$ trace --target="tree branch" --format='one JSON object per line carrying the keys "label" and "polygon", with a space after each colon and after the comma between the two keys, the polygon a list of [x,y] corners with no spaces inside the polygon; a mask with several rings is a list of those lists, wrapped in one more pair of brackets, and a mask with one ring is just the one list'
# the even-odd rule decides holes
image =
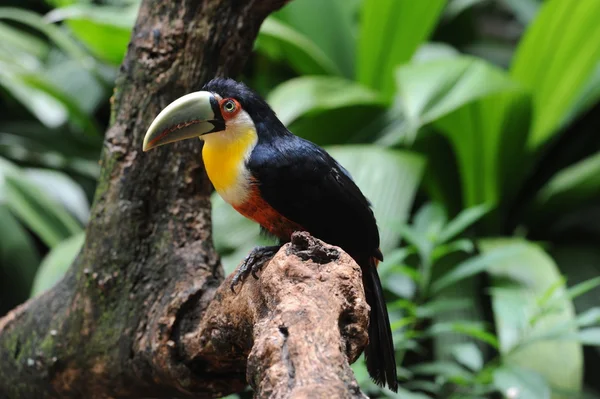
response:
{"label": "tree branch", "polygon": [[364,398],[348,364],[359,356],[368,340],[369,308],[365,301],[360,268],[349,255],[302,232],[293,234],[291,243],[285,245],[263,269],[259,281],[249,277],[237,294],[230,290],[232,275],[228,277],[218,290],[215,298],[206,311],[197,331],[182,337],[183,353],[189,364],[211,364],[215,367],[242,372],[247,359],[247,379],[259,398]]}

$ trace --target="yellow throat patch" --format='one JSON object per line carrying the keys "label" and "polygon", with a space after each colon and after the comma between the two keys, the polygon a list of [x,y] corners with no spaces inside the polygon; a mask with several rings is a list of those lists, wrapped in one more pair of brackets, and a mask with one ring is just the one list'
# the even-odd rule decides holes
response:
{"label": "yellow throat patch", "polygon": [[247,198],[250,181],[250,175],[245,166],[245,162],[259,139],[254,128],[246,129],[239,131],[235,129],[229,129],[225,131],[206,135],[203,138],[205,142],[202,153],[204,163],[208,176],[216,190],[223,198],[227,202],[234,205],[241,203]]}

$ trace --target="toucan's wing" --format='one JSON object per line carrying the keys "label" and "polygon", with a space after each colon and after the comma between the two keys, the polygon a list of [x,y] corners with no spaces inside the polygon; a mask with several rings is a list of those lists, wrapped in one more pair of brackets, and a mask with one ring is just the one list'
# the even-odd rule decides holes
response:
{"label": "toucan's wing", "polygon": [[248,162],[248,167],[257,181],[261,195],[267,203],[286,218],[300,225],[315,236],[333,245],[338,245],[353,256],[375,256],[380,258],[379,247],[379,235],[375,219],[369,202],[356,185],[346,170],[321,148],[306,140],[292,135],[286,137],[273,139],[256,147]]}

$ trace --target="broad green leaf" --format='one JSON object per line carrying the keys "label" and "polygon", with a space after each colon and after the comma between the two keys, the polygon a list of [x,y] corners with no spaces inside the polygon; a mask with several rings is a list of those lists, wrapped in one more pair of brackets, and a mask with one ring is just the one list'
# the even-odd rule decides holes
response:
{"label": "broad green leaf", "polygon": [[0,284],[3,294],[6,292],[15,292],[15,297],[25,300],[22,294],[28,292],[40,260],[37,248],[31,237],[23,227],[11,213],[7,206],[3,201],[1,197],[3,179],[0,172],[0,267],[3,278]]}
{"label": "broad green leaf", "polygon": [[284,7],[272,15],[277,19],[283,22],[293,29],[305,36],[330,58],[341,75],[349,79],[353,78],[354,74],[356,32],[354,26],[360,0],[329,0],[324,2],[320,0],[303,0],[290,2]]}
{"label": "broad green leaf", "polygon": [[514,191],[520,180],[514,172],[520,169],[521,156],[529,125],[529,97],[503,71],[483,61],[470,57],[457,57],[447,60],[411,65],[400,68],[397,74],[399,89],[399,101],[402,105],[407,122],[407,130],[401,135],[387,140],[406,140],[407,136],[414,136],[422,126],[431,122],[447,136],[454,150],[462,180],[463,202],[466,207],[487,203],[491,205],[495,204],[501,196]]}
{"label": "broad green leaf", "polygon": [[536,199],[536,205],[538,211],[546,214],[556,212],[578,206],[594,199],[600,198],[600,152],[595,154],[572,165],[560,171],[541,189]]}
{"label": "broad green leaf", "polygon": [[14,170],[6,160],[0,159],[0,174],[4,174],[4,182],[6,203],[10,209],[24,224],[38,235],[47,246],[52,247],[57,245],[63,240],[81,231],[82,227],[60,204],[47,197],[43,191],[23,173]]}
{"label": "broad green leaf", "polygon": [[549,0],[543,4],[537,16],[527,30],[517,49],[511,69],[511,75],[531,91],[533,96],[534,112],[532,131],[528,145],[534,148],[546,142],[561,126],[569,115],[571,108],[600,60],[600,23],[600,2],[596,0],[579,0],[575,2],[559,0]]}
{"label": "broad green leaf", "polygon": [[484,363],[482,354],[479,348],[473,343],[466,343],[457,345],[452,348],[452,353],[455,358],[459,363],[473,371],[478,371],[482,369]]}
{"label": "broad green leaf", "polygon": [[85,233],[82,231],[61,242],[52,249],[41,262],[39,269],[35,277],[34,283],[31,292],[31,298],[53,287],[63,276],[77,256],[85,241]]}
{"label": "broad green leaf", "polygon": [[437,238],[438,243],[445,243],[457,236],[485,215],[489,211],[489,207],[486,204],[468,208],[462,211],[443,228],[443,229]]}
{"label": "broad green leaf", "polygon": [[47,15],[46,19],[52,22],[59,21],[64,21],[78,39],[85,44],[96,57],[115,65],[119,65],[125,54],[137,13],[138,4],[127,7],[109,6],[111,5],[96,6],[92,4],[76,4],[63,8],[55,9]]}
{"label": "broad green leaf", "polygon": [[[454,337],[458,334],[470,337],[486,343],[497,349],[498,347],[498,341],[494,335],[486,331],[482,323],[474,321],[463,321],[461,322],[453,321],[451,322],[442,322],[435,324],[428,330],[427,335],[435,337],[448,333],[453,333]],[[451,348],[451,345],[443,350],[438,350],[442,356]],[[457,342],[454,339],[454,344]]]}
{"label": "broad green leaf", "polygon": [[410,399],[432,399],[432,397],[420,392],[412,392],[406,389],[400,388],[399,387],[397,394],[387,395],[387,397],[395,398]]}
{"label": "broad green leaf", "polygon": [[490,251],[468,259],[457,265],[454,269],[442,276],[433,283],[431,289],[434,293],[439,291],[462,280],[495,267],[498,262],[504,262],[522,254],[526,250],[523,246],[519,244],[509,246],[496,250]]}
{"label": "broad green leaf", "polygon": [[569,124],[572,120],[576,119],[579,114],[583,113],[593,106],[600,98],[600,63],[599,61],[594,70],[594,71],[583,86],[583,88],[579,93],[570,110],[565,118],[565,124]]}
{"label": "broad green leaf", "polygon": [[535,372],[521,367],[511,365],[509,366],[503,366],[495,370],[493,374],[493,382],[495,387],[507,398],[532,399],[551,399],[551,394],[550,389],[547,383],[542,376]]}
{"label": "broad green leaf", "polygon": [[0,37],[2,37],[4,50],[10,46],[12,50],[19,49],[32,55],[39,59],[46,57],[49,51],[49,47],[47,43],[35,36],[22,30],[16,29],[11,26],[4,23],[0,23]]}
{"label": "broad green leaf", "polygon": [[30,88],[46,94],[56,101],[60,103],[68,113],[69,119],[81,128],[85,132],[89,134],[100,135],[99,128],[92,117],[82,109],[76,97],[71,97],[60,88],[56,87],[54,83],[39,74],[20,74],[19,79]]}
{"label": "broad green leaf", "polygon": [[528,26],[538,13],[542,1],[537,0],[503,0],[501,1],[510,7],[517,18],[521,23]]}
{"label": "broad green leaf", "polygon": [[362,106],[383,107],[377,93],[359,84],[338,77],[318,76],[302,76],[282,83],[271,91],[267,99],[282,122],[287,126],[302,115],[321,112],[333,109],[355,106]]}
{"label": "broad green leaf", "polygon": [[[535,317],[539,312],[539,299],[562,278],[553,260],[538,246],[520,239],[506,239],[483,240],[479,245],[484,254],[508,250],[516,245],[520,246],[521,251],[513,256],[500,259],[487,271],[493,276],[492,305],[504,364],[526,368],[539,373],[554,387],[567,390],[580,390],[582,382],[583,361],[581,344],[574,342],[552,340],[524,345],[520,345],[528,338],[545,332],[564,323],[575,322],[575,316],[572,302],[562,287],[558,289],[558,295],[556,300],[557,310],[538,318]],[[520,282],[520,284],[508,283],[507,279]],[[538,319],[533,326],[530,322],[533,318]],[[562,396],[554,394],[552,398],[561,398]]]}
{"label": "broad green leaf", "polygon": [[90,208],[86,195],[82,187],[67,175],[59,171],[48,169],[36,169],[31,168],[22,170],[30,181],[36,184],[47,196],[61,205],[79,220],[84,225],[87,221],[89,216]]}
{"label": "broad green leaf", "polygon": [[488,0],[449,0],[448,4],[444,11],[444,19],[449,20],[455,18],[463,12],[472,7],[482,3],[484,3]]}
{"label": "broad green leaf", "polygon": [[[355,181],[367,198],[372,202],[375,215],[378,222],[381,238],[381,249],[384,255],[396,247],[400,237],[393,225],[405,223],[412,205],[414,196],[418,187],[424,166],[423,159],[413,154],[405,151],[391,150],[369,145],[358,145],[354,146],[345,146],[327,147],[326,150],[351,173]],[[241,261],[247,252],[259,242],[259,229],[257,225],[245,219],[219,198],[213,197],[214,214],[213,221],[213,228],[216,246],[222,253],[227,250],[239,249],[226,261],[226,266],[231,268]]]}
{"label": "broad green leaf", "polygon": [[58,27],[48,22],[39,15],[30,11],[22,9],[7,7],[0,7],[0,20],[5,19],[24,24],[29,26],[34,29],[43,33],[57,46],[63,51],[74,59],[78,60],[83,66],[92,69],[95,67],[94,59],[86,54],[86,53],[71,37]]}
{"label": "broad green leaf", "polygon": [[357,61],[357,80],[363,84],[381,92],[386,100],[391,100],[394,92],[394,72],[398,66],[409,61],[419,46],[429,37],[441,16],[446,0],[421,0],[417,2],[410,0],[366,0],[362,2],[361,22],[358,42]]}
{"label": "broad green leaf", "polygon": [[472,374],[467,370],[456,363],[444,361],[436,361],[438,362],[425,363],[421,363],[409,369],[416,375],[424,375],[443,376],[447,378],[454,378],[458,377],[467,380],[472,378]]}
{"label": "broad green leaf", "polygon": [[414,136],[421,127],[438,119],[476,100],[496,94],[517,91],[518,87],[503,71],[481,60],[467,56],[458,56],[454,58],[415,63],[400,67],[396,70],[397,97],[396,102],[401,106],[405,119],[405,133],[401,130],[393,130],[389,133],[397,136],[387,138],[390,144],[403,140],[405,135]]}
{"label": "broad green leaf", "polygon": [[284,58],[297,73],[306,74],[341,75],[341,71],[323,50],[304,35],[283,23],[271,17],[266,19],[262,25],[257,39],[255,44],[256,48],[259,52],[263,52],[274,58]]}
{"label": "broad green leaf", "polygon": [[525,161],[524,147],[527,137],[529,125],[530,109],[529,97],[522,92],[514,91],[483,98],[466,105],[438,120],[435,124],[449,139],[454,149],[462,182],[462,193],[465,208],[486,203],[490,206],[509,202],[516,193],[523,179],[522,169]]}
{"label": "broad green leaf", "polygon": [[583,329],[576,333],[576,337],[577,341],[584,345],[600,346],[600,327],[591,328]]}

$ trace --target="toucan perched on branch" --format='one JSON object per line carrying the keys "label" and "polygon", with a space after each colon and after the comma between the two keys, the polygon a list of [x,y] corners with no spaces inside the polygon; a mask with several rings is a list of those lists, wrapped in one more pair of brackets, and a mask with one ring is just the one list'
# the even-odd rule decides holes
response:
{"label": "toucan perched on branch", "polygon": [[[370,204],[345,169],[320,147],[291,133],[262,98],[243,84],[230,79],[217,78],[204,85],[203,90],[183,96],[166,107],[151,124],[144,139],[143,151],[165,144],[197,136],[204,141],[202,153],[206,171],[217,192],[242,215],[260,224],[265,232],[278,238],[281,244],[288,242],[294,231],[306,231],[328,243],[341,247],[361,266],[366,297],[370,308],[369,343],[365,351],[368,372],[375,381],[396,391],[398,386],[394,350],[388,315],[376,266],[383,257],[379,249],[379,233]],[[257,248],[245,259],[233,281],[233,285],[258,269],[279,249],[280,245]]]}

